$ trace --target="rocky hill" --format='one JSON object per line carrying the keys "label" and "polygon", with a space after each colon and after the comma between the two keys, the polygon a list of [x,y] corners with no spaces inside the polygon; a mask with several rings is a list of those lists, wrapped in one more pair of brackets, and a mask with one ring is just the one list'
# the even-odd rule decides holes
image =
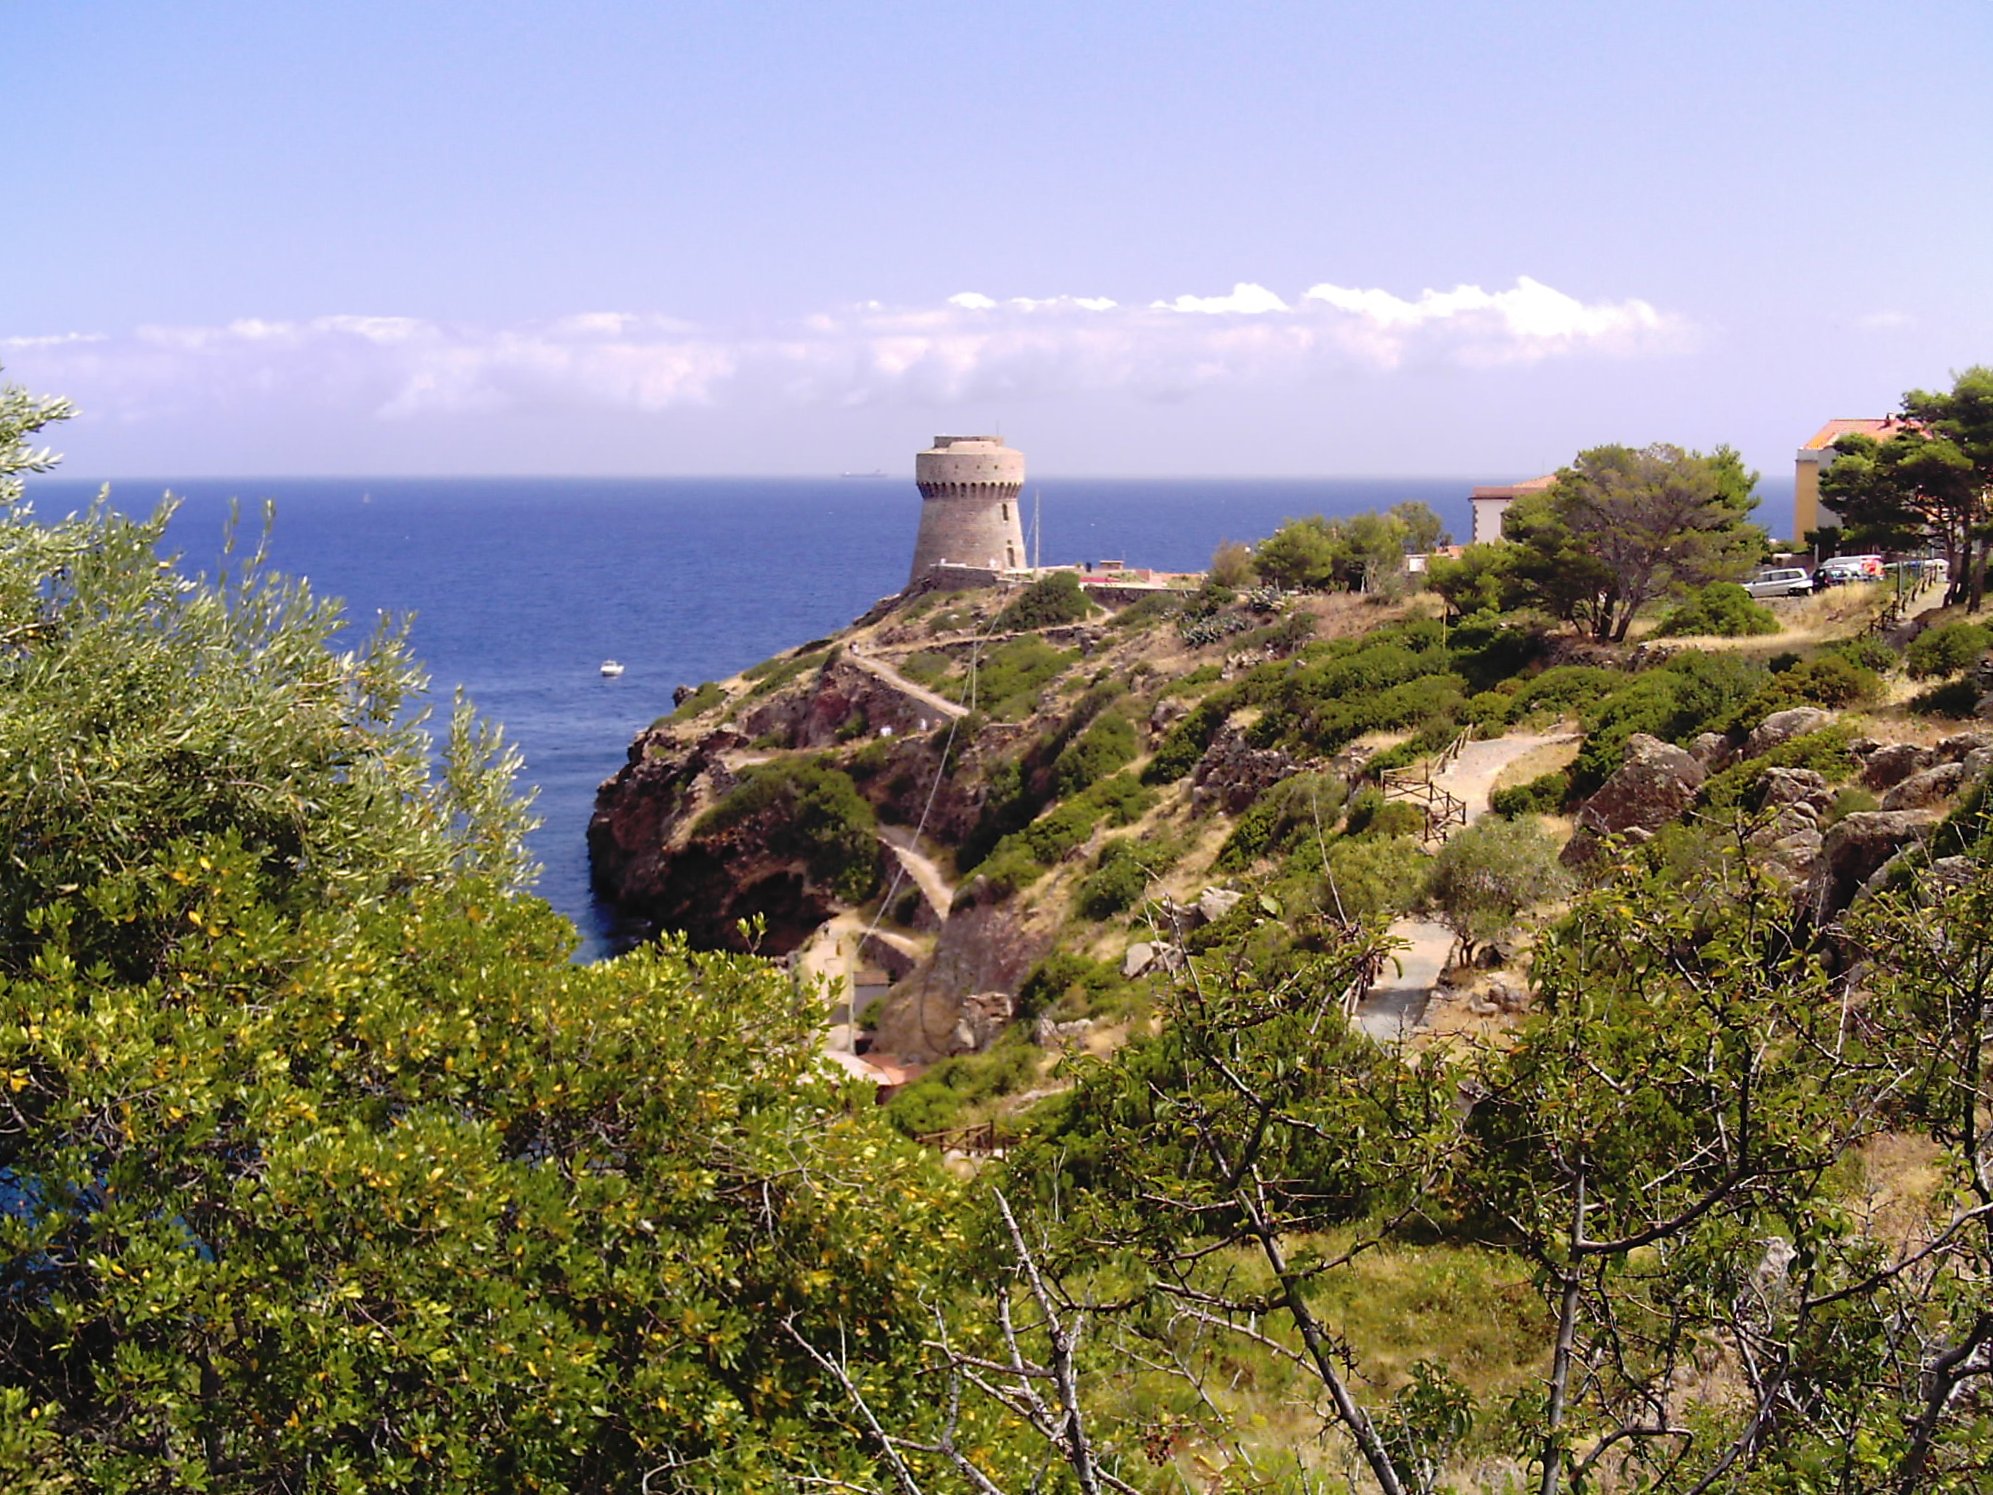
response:
{"label": "rocky hill", "polygon": [[[852,984],[873,1052],[921,1063],[994,1048],[1012,1054],[1004,1086],[1029,1088],[1041,1049],[1103,1040],[1142,1012],[1147,979],[1207,942],[1253,923],[1302,949],[1321,920],[1434,918],[1446,929],[1431,977],[1441,1000],[1410,1002],[1410,1018],[1437,1025],[1526,1003],[1513,978],[1490,982],[1457,958],[1472,950],[1497,964],[1527,938],[1530,911],[1606,858],[1638,854],[1692,876],[1718,843],[1736,840],[1816,926],[1825,927],[1908,846],[1928,840],[1993,759],[1993,734],[1978,729],[1970,650],[1927,691],[1906,676],[1902,646],[1937,616],[1916,619],[1891,640],[1866,630],[1876,604],[1856,593],[1781,604],[1782,632],[1759,638],[1600,646],[1524,618],[1443,621],[1437,598],[1203,589],[1120,595],[1103,607],[1057,576],[1025,590],[931,593],[886,603],[848,629],[692,691],[632,744],[626,766],[602,786],[589,832],[597,888],[632,916],[714,947],[757,947]],[[1437,852],[1488,808],[1492,819],[1538,817],[1564,868],[1493,917],[1433,888]],[[1465,765],[1454,760],[1466,740],[1490,744]]]}

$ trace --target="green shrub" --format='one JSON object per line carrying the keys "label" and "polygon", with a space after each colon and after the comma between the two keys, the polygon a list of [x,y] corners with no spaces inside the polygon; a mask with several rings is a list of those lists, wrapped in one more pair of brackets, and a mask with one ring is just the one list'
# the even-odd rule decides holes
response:
{"label": "green shrub", "polygon": [[745,770],[738,786],[696,821],[691,832],[693,840],[719,835],[751,818],[767,814],[771,821],[766,843],[774,854],[802,858],[811,877],[846,903],[863,902],[877,886],[881,856],[875,814],[847,774],[816,759],[799,759],[753,766]]}
{"label": "green shrub", "polygon": [[1712,809],[1727,810],[1739,806],[1755,810],[1760,800],[1765,770],[1772,768],[1794,768],[1815,770],[1831,783],[1849,778],[1856,766],[1850,748],[1854,735],[1849,727],[1836,723],[1818,731],[1796,737],[1759,756],[1733,765],[1706,780],[1699,794],[1700,803]]}
{"label": "green shrub", "polygon": [[1490,797],[1490,807],[1494,813],[1509,818],[1533,814],[1554,814],[1561,810],[1567,801],[1571,781],[1568,771],[1560,769],[1548,772],[1525,783],[1494,791]]}
{"label": "green shrub", "polygon": [[[1326,883],[1333,886],[1333,895],[1323,898],[1320,905],[1329,912],[1339,908],[1346,918],[1395,917],[1409,911],[1422,895],[1430,864],[1416,841],[1404,836],[1370,835],[1329,842]],[[1411,809],[1410,805],[1393,805],[1391,809]]]}
{"label": "green shrub", "polygon": [[772,694],[810,669],[818,666],[820,662],[811,657],[797,654],[785,657],[781,656],[753,667],[744,674],[754,683],[745,695],[746,699],[762,698]]}
{"label": "green shrub", "polygon": [[1150,883],[1150,872],[1129,840],[1119,839],[1109,842],[1102,852],[1095,869],[1078,887],[1075,906],[1082,916],[1094,920],[1106,919],[1135,905],[1144,895]]}
{"label": "green shrub", "polygon": [[1183,609],[1185,599],[1182,593],[1159,592],[1145,596],[1114,613],[1107,625],[1110,629],[1138,632],[1173,620]]}
{"label": "green shrub", "polygon": [[1866,635],[1833,641],[1823,652],[1843,657],[1861,668],[1880,675],[1890,672],[1901,662],[1896,651],[1878,637]]}
{"label": "green shrub", "polygon": [[[982,660],[976,673],[975,688],[976,704],[993,719],[1001,721],[1019,720],[1032,714],[1045,687],[1080,657],[1076,650],[1057,650],[1034,636],[1007,641],[989,652]],[[954,694],[965,703],[966,681],[956,683]]]}
{"label": "green shrub", "polygon": [[1513,718],[1518,720],[1533,712],[1559,716],[1579,715],[1593,709],[1616,689],[1624,685],[1628,677],[1621,671],[1589,666],[1568,665],[1551,668],[1523,683],[1513,699]]}
{"label": "green shrub", "polygon": [[1980,697],[1976,687],[1970,680],[1957,680],[1931,687],[1913,696],[1907,704],[1911,711],[1923,715],[1964,720],[1974,716]]}
{"label": "green shrub", "polygon": [[1119,984],[1118,971],[1111,965],[1076,952],[1059,950],[1048,955],[1036,965],[1019,988],[1015,1009],[1020,1018],[1032,1019],[1070,997],[1083,1008],[1095,997]]}
{"label": "green shrub", "polygon": [[1797,706],[1810,705],[1839,709],[1874,701],[1882,695],[1883,683],[1877,674],[1845,653],[1829,651],[1775,675],[1725,722],[1725,731],[1749,732],[1771,714]]}
{"label": "green shrub", "polygon": [[1019,1092],[1036,1080],[1040,1055],[1020,1029],[1012,1027],[987,1051],[945,1059],[928,1070],[919,1080],[897,1092],[884,1108],[889,1121],[905,1135],[918,1138],[949,1130],[960,1123],[964,1108]]}
{"label": "green shrub", "polygon": [[1497,736],[1511,724],[1515,704],[1513,696],[1493,689],[1476,693],[1465,702],[1461,712],[1463,721],[1474,726],[1481,736]]}
{"label": "green shrub", "polygon": [[1993,643],[1993,630],[1984,625],[1967,622],[1951,622],[1926,630],[1911,642],[1905,654],[1905,662],[1910,677],[1921,680],[1956,675],[1972,667]]}
{"label": "green shrub", "polygon": [[1216,857],[1216,865],[1227,870],[1243,869],[1262,857],[1281,853],[1295,837],[1334,833],[1349,792],[1342,779],[1329,774],[1305,773],[1294,775],[1268,788],[1236,819],[1233,831]]}
{"label": "green shrub", "polygon": [[900,674],[917,683],[932,688],[955,672],[954,662],[948,654],[938,650],[920,650],[900,661],[896,668]]}
{"label": "green shrub", "polygon": [[1139,744],[1135,726],[1117,712],[1110,712],[1097,718],[1059,753],[1052,767],[1053,793],[1060,798],[1079,793],[1124,766],[1136,756]]}
{"label": "green shrub", "polygon": [[726,700],[726,691],[716,682],[708,681],[702,683],[662,721],[681,721],[697,716],[716,707]]}
{"label": "green shrub", "polygon": [[1850,814],[1870,812],[1879,809],[1879,801],[1875,795],[1863,787],[1852,785],[1839,789],[1821,820],[1823,829],[1845,818]]}
{"label": "green shrub", "polygon": [[998,632],[1017,632],[1067,624],[1083,620],[1093,609],[1093,605],[1085,595],[1077,575],[1069,571],[1056,571],[1044,575],[1023,588],[999,614],[994,625]]}
{"label": "green shrub", "polygon": [[[1420,808],[1404,800],[1388,800],[1374,790],[1362,790],[1352,801],[1346,837],[1392,838],[1406,836],[1421,836],[1425,828],[1425,814]],[[1375,794],[1374,800],[1364,797]]]}
{"label": "green shrub", "polygon": [[1660,667],[1621,679],[1621,685],[1583,716],[1587,726],[1587,736],[1570,771],[1573,797],[1582,797],[1593,793],[1623,762],[1626,742],[1637,732],[1680,744],[1728,717],[1760,688],[1767,677],[1764,667],[1732,655],[1697,651],[1681,654]]}
{"label": "green shrub", "polygon": [[1086,840],[1098,824],[1127,825],[1140,817],[1154,801],[1154,791],[1144,787],[1129,774],[1117,774],[1047,811],[1018,830],[1004,836],[978,868],[1001,897],[1033,882],[1040,874]]}
{"label": "green shrub", "polygon": [[1688,635],[1730,637],[1762,635],[1780,632],[1778,620],[1772,612],[1756,603],[1741,585],[1730,582],[1712,582],[1693,593],[1665,616],[1655,632],[1662,636],[1684,636]]}
{"label": "green shrub", "polygon": [[1170,783],[1187,775],[1196,765],[1229,716],[1233,703],[1231,692],[1219,692],[1199,703],[1170,727],[1143,773],[1143,781],[1150,784]]}

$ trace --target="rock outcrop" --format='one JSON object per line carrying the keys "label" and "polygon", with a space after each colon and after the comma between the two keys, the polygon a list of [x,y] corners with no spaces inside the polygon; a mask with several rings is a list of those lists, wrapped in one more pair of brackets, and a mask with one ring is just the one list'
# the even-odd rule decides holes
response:
{"label": "rock outcrop", "polygon": [[1301,771],[1303,766],[1290,754],[1277,748],[1253,748],[1241,730],[1227,727],[1216,736],[1201,758],[1193,774],[1192,804],[1199,809],[1220,808],[1229,814],[1240,814],[1269,787]]}
{"label": "rock outcrop", "polygon": [[1816,925],[1825,925],[1848,907],[1864,884],[1905,847],[1920,844],[1929,836],[1937,818],[1932,812],[1923,810],[1879,811],[1850,813],[1824,836],[1821,850],[1801,902]]}
{"label": "rock outcrop", "polygon": [[1568,865],[1581,865],[1595,855],[1601,839],[1615,835],[1643,841],[1684,813],[1692,804],[1707,775],[1703,764],[1685,750],[1638,732],[1628,740],[1625,762],[1581,808],[1577,817],[1577,832],[1563,854]]}
{"label": "rock outcrop", "polygon": [[926,987],[890,996],[880,1014],[873,1050],[924,1063],[984,1050],[994,1041],[1014,1017],[1014,1000],[1007,992],[993,991],[961,995]]}
{"label": "rock outcrop", "polygon": [[1738,755],[1739,760],[1761,756],[1797,738],[1825,728],[1833,723],[1835,717],[1832,712],[1813,707],[1795,707],[1770,714],[1750,733]]}

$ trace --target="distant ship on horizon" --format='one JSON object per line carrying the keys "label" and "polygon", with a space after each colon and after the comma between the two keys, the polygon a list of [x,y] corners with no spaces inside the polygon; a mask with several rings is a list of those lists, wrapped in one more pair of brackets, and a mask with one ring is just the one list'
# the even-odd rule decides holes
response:
{"label": "distant ship on horizon", "polygon": [[845,471],[840,473],[840,478],[849,479],[885,478],[889,475],[882,469],[876,469],[869,471]]}

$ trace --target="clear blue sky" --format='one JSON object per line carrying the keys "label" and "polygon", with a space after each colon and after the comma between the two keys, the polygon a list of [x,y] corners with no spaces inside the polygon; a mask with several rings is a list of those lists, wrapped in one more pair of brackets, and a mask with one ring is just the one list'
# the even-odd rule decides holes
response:
{"label": "clear blue sky", "polygon": [[58,435],[73,475],[385,473],[807,473],[902,467],[935,432],[1001,428],[1043,473],[1527,476],[1601,441],[1731,443],[1770,473],[1828,416],[1874,413],[1993,354],[1993,4],[1702,4],[648,3],[78,3],[6,7],[0,79],[10,210],[0,277],[0,356],[10,380],[75,397],[86,413]]}

